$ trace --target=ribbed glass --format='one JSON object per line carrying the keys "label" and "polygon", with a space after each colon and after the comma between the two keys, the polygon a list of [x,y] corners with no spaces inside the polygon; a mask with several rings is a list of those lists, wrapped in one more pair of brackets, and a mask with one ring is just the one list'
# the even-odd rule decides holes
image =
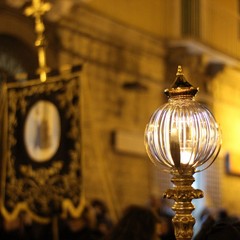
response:
{"label": "ribbed glass", "polygon": [[160,164],[165,166],[168,169],[176,168],[184,170],[192,167],[196,169],[196,171],[202,171],[211,165],[219,153],[221,146],[221,135],[218,124],[216,122],[214,117],[210,111],[203,105],[190,98],[179,98],[175,99],[168,100],[170,101],[155,111],[146,127],[145,134],[145,144],[149,157],[156,165]]}

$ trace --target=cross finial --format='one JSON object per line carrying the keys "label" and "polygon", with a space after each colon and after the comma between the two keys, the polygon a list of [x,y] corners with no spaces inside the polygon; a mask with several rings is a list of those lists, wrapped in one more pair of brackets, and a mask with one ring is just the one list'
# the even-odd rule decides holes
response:
{"label": "cross finial", "polygon": [[181,65],[178,65],[178,67],[176,75],[178,76],[179,75],[183,75],[182,69]]}
{"label": "cross finial", "polygon": [[45,3],[40,0],[32,0],[32,5],[26,8],[24,12],[26,16],[30,16],[32,15],[36,17],[36,16],[40,16],[40,17],[50,10],[51,8],[51,4],[47,2],[45,2]]}

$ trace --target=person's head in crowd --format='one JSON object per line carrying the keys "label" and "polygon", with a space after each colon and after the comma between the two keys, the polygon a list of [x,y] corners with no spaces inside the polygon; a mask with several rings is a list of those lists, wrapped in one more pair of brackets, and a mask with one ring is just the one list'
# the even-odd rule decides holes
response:
{"label": "person's head in crowd", "polygon": [[207,232],[206,236],[201,240],[240,240],[240,222],[234,222],[236,223],[228,222],[219,222],[212,226],[210,230]]}
{"label": "person's head in crowd", "polygon": [[101,232],[104,236],[105,235],[109,234],[110,230],[112,229],[113,225],[112,221],[109,215],[109,211],[105,202],[99,199],[93,199],[91,202],[91,206],[92,206],[95,212],[96,216],[96,226],[97,230]]}
{"label": "person's head in crowd", "polygon": [[70,218],[67,222],[70,229],[75,232],[76,231],[78,231],[84,228],[94,229],[96,226],[96,217],[95,212],[91,206],[85,206],[85,207],[80,217],[76,218]]}
{"label": "person's head in crowd", "polygon": [[97,217],[101,217],[107,214],[108,213],[108,209],[106,205],[102,200],[98,199],[93,199],[91,202],[91,206],[95,209],[96,213],[96,214]]}
{"label": "person's head in crowd", "polygon": [[157,216],[151,209],[145,207],[134,205],[132,205],[125,209],[125,210],[122,216],[114,227],[111,233],[110,234],[110,240],[155,240],[159,239],[158,226],[160,225],[159,220]]}
{"label": "person's head in crowd", "polygon": [[227,211],[223,209],[222,209],[217,212],[216,218],[214,218],[210,211],[206,211],[204,210],[201,216],[202,222],[201,228],[194,238],[194,240],[240,240],[240,223],[239,219],[230,215],[229,215]]}

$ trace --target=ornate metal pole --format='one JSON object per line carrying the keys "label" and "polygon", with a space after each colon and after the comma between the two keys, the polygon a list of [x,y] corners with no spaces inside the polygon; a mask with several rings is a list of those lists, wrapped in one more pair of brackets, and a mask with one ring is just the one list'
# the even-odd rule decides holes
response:
{"label": "ornate metal pole", "polygon": [[193,227],[195,223],[195,220],[192,215],[192,212],[195,208],[191,201],[194,199],[203,198],[203,191],[198,189],[194,189],[191,185],[195,180],[193,176],[194,172],[194,169],[190,169],[182,174],[181,175],[177,169],[174,169],[170,172],[173,176],[171,180],[175,187],[171,189],[169,189],[164,193],[164,197],[169,199],[173,199],[175,202],[172,208],[176,213],[172,221],[174,225],[175,236],[177,240],[188,240],[192,239],[193,233]]}

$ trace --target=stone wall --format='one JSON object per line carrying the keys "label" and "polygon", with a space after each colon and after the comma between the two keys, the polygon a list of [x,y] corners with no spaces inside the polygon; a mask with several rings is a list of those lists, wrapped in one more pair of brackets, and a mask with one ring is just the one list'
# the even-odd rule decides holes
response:
{"label": "stone wall", "polygon": [[[146,204],[151,193],[156,189],[160,179],[152,175],[153,166],[146,155],[143,142],[145,126],[154,110],[162,103],[162,95],[165,71],[164,58],[165,51],[164,46],[160,40],[154,39],[134,30],[123,26],[95,14],[84,8],[78,8],[73,11],[70,16],[60,20],[58,33],[61,40],[60,65],[69,64],[83,64],[82,81],[82,90],[83,104],[82,109],[83,131],[83,143],[84,175],[85,193],[87,199],[100,198],[107,202],[112,211],[112,215],[116,217],[123,208],[132,203]],[[124,132],[125,139],[120,138]]]}
{"label": "stone wall", "polygon": [[[239,96],[240,90],[240,86],[239,82],[240,76],[239,70],[236,68],[226,66],[224,70],[218,74],[212,83],[211,88],[213,92],[214,100],[214,110],[217,118],[220,124],[222,131],[222,135],[223,141],[222,148],[220,156],[218,163],[220,167],[219,174],[214,178],[219,178],[218,186],[220,186],[221,197],[222,201],[221,206],[226,209],[232,214],[240,216],[239,198],[238,191],[240,187],[240,174],[239,159],[240,153],[239,146],[240,124],[239,126],[240,118],[240,111],[239,113],[240,101]],[[232,168],[232,172],[228,173],[226,166],[227,154],[230,161],[230,167],[235,165],[233,170]]]}

